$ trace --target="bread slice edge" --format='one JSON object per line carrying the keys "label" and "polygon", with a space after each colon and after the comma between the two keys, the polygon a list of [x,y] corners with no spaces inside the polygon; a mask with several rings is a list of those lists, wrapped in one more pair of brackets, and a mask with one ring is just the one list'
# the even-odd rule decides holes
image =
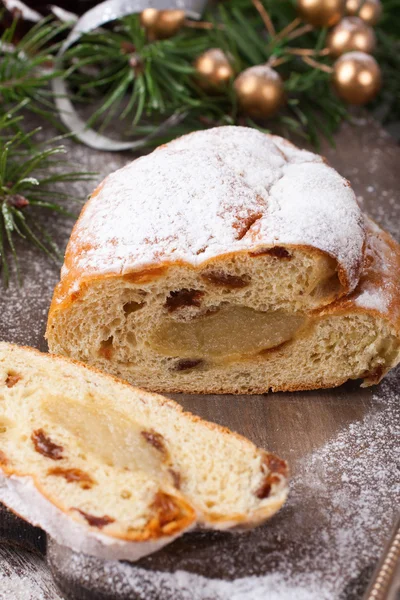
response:
{"label": "bread slice edge", "polygon": [[[251,528],[261,523],[273,515],[283,504],[287,496],[287,473],[281,474],[280,481],[269,497],[263,500],[243,514],[228,514],[216,517],[201,511],[184,492],[176,492],[176,500],[184,505],[186,519],[182,520],[181,527],[170,534],[163,534],[146,539],[128,539],[108,533],[104,533],[77,520],[57,503],[57,497],[50,497],[35,478],[35,471],[28,474],[2,460],[0,455],[0,501],[22,518],[34,525],[42,528],[59,543],[80,552],[111,560],[136,560],[158,550],[195,526],[219,530]],[[51,364],[60,363],[75,367],[96,375],[140,393],[141,398],[149,397],[151,401],[166,404],[186,418],[197,422],[223,436],[228,434],[256,448],[254,444],[244,437],[216,424],[205,421],[194,415],[184,411],[182,407],[173,400],[134,388],[129,384],[76,361],[48,354],[43,354],[32,348],[23,348],[0,341],[0,364],[4,358],[4,353],[16,351],[21,360],[21,352],[27,353],[24,359],[29,362],[29,354],[33,354]],[[279,460],[270,453],[258,448],[257,452],[273,460]]]}

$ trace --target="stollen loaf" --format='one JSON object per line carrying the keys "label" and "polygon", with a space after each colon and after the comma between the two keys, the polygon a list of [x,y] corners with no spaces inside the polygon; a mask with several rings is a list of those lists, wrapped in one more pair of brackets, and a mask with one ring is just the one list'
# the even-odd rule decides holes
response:
{"label": "stollen loaf", "polygon": [[351,378],[363,378],[367,384],[378,381],[399,359],[399,252],[397,244],[363,217],[350,184],[317,155],[296,148],[284,139],[241,127],[223,127],[186,135],[125,166],[105,179],[91,196],[73,230],[49,314],[47,335],[50,351],[82,360],[148,389],[169,392],[218,393],[262,393],[271,390],[298,390],[338,385]]}
{"label": "stollen loaf", "polygon": [[286,463],[274,455],[258,448],[244,437],[185,412],[173,401],[138,389],[83,365],[51,355],[1,342],[0,347],[0,501],[26,520],[43,528],[59,543],[77,551],[107,559],[135,560],[158,549],[196,526],[218,530],[247,528],[260,524],[276,512],[284,502],[288,491]]}

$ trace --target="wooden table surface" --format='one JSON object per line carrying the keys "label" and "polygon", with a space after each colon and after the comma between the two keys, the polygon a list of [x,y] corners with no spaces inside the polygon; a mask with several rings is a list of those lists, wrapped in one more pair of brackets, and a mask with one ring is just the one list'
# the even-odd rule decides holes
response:
{"label": "wooden table surface", "polygon": [[[75,598],[105,598],[220,599],[251,600],[284,598],[321,600],[327,598],[349,600],[361,597],[390,529],[396,506],[396,456],[395,431],[400,373],[399,369],[385,383],[373,388],[361,389],[356,381],[336,389],[316,392],[251,396],[172,396],[188,410],[243,433],[257,444],[289,460],[293,479],[292,490],[287,505],[270,523],[252,532],[240,535],[200,533],[189,534],[157,554],[142,560],[121,575],[116,566],[115,579],[109,578],[106,596],[93,580],[85,583],[92,596],[80,589]],[[397,197],[400,185],[400,150],[381,128],[369,118],[360,117],[355,125],[345,124],[336,137],[336,149],[324,144],[322,151],[332,165],[351,181],[363,209],[400,240],[400,203]],[[43,538],[38,532],[7,524],[3,516],[0,530],[0,598],[10,600],[60,599],[72,594],[78,575],[69,552],[49,544],[48,558],[38,552],[31,552],[7,542],[6,537],[30,538],[32,546],[44,550]],[[40,253],[21,246],[21,263],[24,281],[22,289],[13,281],[0,298],[0,339],[47,349],[43,337],[48,307],[59,270]],[[127,162],[129,155],[98,153],[70,142],[70,154],[83,168],[100,172],[98,179]],[[51,217],[46,224],[55,232],[61,247],[66,244],[72,223]],[[94,184],[73,184],[77,197],[84,198]],[[54,585],[51,569],[66,592],[64,596]],[[158,574],[140,587],[145,571]],[[125,579],[125,592],[118,583],[123,575]],[[169,585],[164,585],[160,573],[164,573]],[[180,579],[174,575],[178,570],[184,573]],[[226,580],[226,589],[221,581],[214,584],[216,579]]]}

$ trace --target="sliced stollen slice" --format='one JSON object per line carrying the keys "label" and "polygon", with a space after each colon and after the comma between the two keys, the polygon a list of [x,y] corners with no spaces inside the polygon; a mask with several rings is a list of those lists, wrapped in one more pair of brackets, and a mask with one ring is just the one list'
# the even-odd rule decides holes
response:
{"label": "sliced stollen slice", "polygon": [[44,529],[59,543],[81,552],[103,558],[135,560],[158,549],[186,531],[198,526],[220,530],[252,527],[264,522],[282,506],[287,494],[287,464],[277,457],[256,447],[249,440],[226,429],[184,412],[178,404],[161,396],[145,392],[81,364],[62,358],[1,342],[0,347],[0,501],[24,519]]}

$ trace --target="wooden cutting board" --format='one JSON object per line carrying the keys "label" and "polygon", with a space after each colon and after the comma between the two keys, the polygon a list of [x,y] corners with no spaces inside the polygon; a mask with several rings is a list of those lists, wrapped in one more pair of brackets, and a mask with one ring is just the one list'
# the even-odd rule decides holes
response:
{"label": "wooden cutting board", "polygon": [[[47,549],[43,532],[27,525],[3,509],[0,513],[0,599],[17,600],[75,598],[81,600],[126,599],[159,600],[319,600],[330,599],[349,600],[361,597],[390,529],[396,507],[396,468],[399,464],[396,448],[396,426],[399,422],[400,369],[376,388],[361,389],[356,381],[334,390],[303,393],[248,396],[211,396],[177,395],[172,396],[188,410],[233,429],[288,460],[292,474],[292,487],[288,503],[274,519],[259,529],[243,534],[196,532],[187,535],[159,552],[136,563],[108,563],[77,555],[47,539]],[[338,171],[351,181],[363,209],[400,240],[400,204],[397,196],[400,186],[400,149],[371,118],[360,117],[355,125],[345,124],[337,135],[335,149],[324,145],[321,151]],[[14,281],[0,297],[0,339],[47,349],[43,337],[48,307],[59,269],[38,252],[21,246],[21,262],[24,284],[20,289]],[[70,143],[71,155],[83,168],[100,172],[98,179],[127,162],[132,156],[101,153]],[[66,244],[72,224],[51,218],[46,223],[62,247]],[[77,183],[72,188],[78,198],[84,198],[94,185]]]}

